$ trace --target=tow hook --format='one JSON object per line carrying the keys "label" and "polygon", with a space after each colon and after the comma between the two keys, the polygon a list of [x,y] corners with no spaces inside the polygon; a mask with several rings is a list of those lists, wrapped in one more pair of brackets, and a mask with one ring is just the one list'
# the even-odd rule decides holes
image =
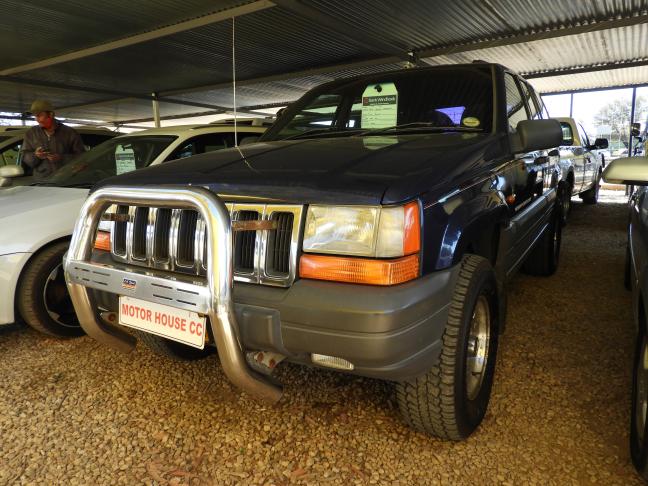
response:
{"label": "tow hook", "polygon": [[270,351],[260,351],[256,352],[250,352],[246,353],[246,360],[251,368],[260,373],[269,376],[273,373],[279,363],[284,360],[286,356]]}

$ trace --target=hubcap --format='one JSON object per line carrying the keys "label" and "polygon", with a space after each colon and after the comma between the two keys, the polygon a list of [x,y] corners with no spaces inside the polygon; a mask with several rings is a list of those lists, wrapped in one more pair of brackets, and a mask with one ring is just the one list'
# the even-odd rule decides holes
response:
{"label": "hubcap", "polygon": [[648,338],[644,336],[639,356],[637,361],[636,378],[636,392],[635,415],[636,431],[640,442],[643,442],[648,408]]}
{"label": "hubcap", "polygon": [[466,365],[466,390],[468,399],[473,400],[477,397],[481,388],[488,364],[488,357],[491,326],[490,306],[488,300],[484,295],[480,295],[475,306],[472,316],[468,338]]}
{"label": "hubcap", "polygon": [[43,299],[46,311],[55,322],[62,326],[75,328],[80,327],[69,295],[67,289],[62,268],[62,264],[58,264],[51,272],[47,278],[43,290]]}

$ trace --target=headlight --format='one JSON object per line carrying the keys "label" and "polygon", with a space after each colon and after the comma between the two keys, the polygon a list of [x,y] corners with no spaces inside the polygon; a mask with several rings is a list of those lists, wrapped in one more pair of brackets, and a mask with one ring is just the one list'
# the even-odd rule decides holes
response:
{"label": "headlight", "polygon": [[360,206],[329,206],[311,205],[308,210],[303,242],[303,252],[343,255],[384,258],[398,257],[418,252],[420,248],[420,223],[418,203],[414,202],[404,206],[390,207]]}

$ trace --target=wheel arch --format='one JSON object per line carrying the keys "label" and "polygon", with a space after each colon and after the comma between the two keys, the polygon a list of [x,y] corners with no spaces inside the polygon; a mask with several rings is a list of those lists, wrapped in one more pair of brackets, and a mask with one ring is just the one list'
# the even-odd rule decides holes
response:
{"label": "wheel arch", "polygon": [[[50,241],[40,247],[30,255],[30,257],[24,262],[22,266],[19,270],[19,275],[16,281],[16,285],[14,289],[14,310],[17,306],[17,296],[18,298],[17,290],[20,288],[25,270],[36,257],[41,253],[56,244],[67,241],[68,243],[71,239],[71,235],[67,235],[69,236],[60,237]],[[14,311],[15,314],[18,315],[18,313]]]}

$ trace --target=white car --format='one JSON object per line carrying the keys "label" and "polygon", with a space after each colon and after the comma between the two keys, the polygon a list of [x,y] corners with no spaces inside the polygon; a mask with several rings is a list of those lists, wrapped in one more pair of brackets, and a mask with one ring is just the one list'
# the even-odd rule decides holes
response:
{"label": "white car", "polygon": [[[20,153],[25,133],[32,127],[22,127],[10,126],[0,128],[0,177],[2,177],[2,167],[11,167],[16,168],[20,166]],[[73,128],[79,133],[87,151],[103,142],[112,138],[120,134],[104,128],[80,126]],[[22,171],[12,171],[11,175],[12,179],[0,184],[0,188],[4,185],[24,185],[32,182],[29,172],[30,168],[24,166]],[[27,174],[24,173],[24,169],[27,169]]]}
{"label": "white car", "polygon": [[[0,190],[0,297],[0,325],[14,322],[18,314],[33,328],[53,336],[75,336],[84,333],[79,325],[67,292],[62,269],[62,256],[66,252],[78,213],[92,186],[101,179],[144,167],[207,152],[234,146],[234,127],[230,124],[190,125],[152,129],[113,138],[65,165],[44,182]],[[238,127],[238,141],[240,145],[254,142],[267,128],[243,122]]]}

